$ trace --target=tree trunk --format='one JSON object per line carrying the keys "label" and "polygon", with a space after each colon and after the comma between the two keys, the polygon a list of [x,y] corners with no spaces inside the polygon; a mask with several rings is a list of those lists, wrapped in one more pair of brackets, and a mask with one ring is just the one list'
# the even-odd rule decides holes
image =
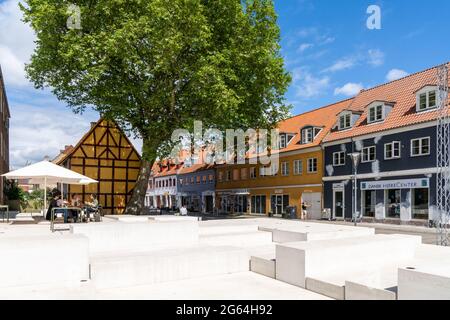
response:
{"label": "tree trunk", "polygon": [[143,159],[141,162],[141,165],[139,175],[137,179],[136,184],[133,190],[133,194],[127,204],[124,214],[131,215],[139,215],[143,212],[145,204],[145,197],[152,168],[154,161],[147,161]]}

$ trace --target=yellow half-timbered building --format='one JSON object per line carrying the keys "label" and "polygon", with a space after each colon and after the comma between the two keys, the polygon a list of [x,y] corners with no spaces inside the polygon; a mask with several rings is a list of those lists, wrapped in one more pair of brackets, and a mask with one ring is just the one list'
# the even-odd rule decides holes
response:
{"label": "yellow half-timbered building", "polygon": [[98,196],[99,203],[102,207],[105,214],[121,214],[125,209],[127,202],[130,198],[138,176],[140,167],[141,160],[140,156],[128,138],[115,122],[101,118],[98,122],[92,123],[90,129],[78,143],[75,147],[68,146],[53,162],[60,165],[89,177],[98,181],[99,183],[85,186],[69,185],[66,190],[69,195],[76,193],[80,195],[83,202],[88,201],[90,194],[94,194]]}

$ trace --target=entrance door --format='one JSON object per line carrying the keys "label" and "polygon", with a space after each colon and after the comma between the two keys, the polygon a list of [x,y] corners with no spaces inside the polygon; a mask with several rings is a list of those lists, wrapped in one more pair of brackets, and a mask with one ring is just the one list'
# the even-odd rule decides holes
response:
{"label": "entrance door", "polygon": [[334,193],[334,202],[333,208],[334,206],[333,215],[334,213],[334,218],[340,219],[344,218],[344,192],[339,190],[335,190]]}
{"label": "entrance door", "polygon": [[322,199],[321,193],[303,193],[302,196],[302,202],[303,202],[307,205],[308,219],[318,220],[321,219],[322,215]]}
{"label": "entrance door", "polygon": [[205,207],[206,213],[212,213],[213,211],[213,196],[207,195],[209,196],[205,196]]}

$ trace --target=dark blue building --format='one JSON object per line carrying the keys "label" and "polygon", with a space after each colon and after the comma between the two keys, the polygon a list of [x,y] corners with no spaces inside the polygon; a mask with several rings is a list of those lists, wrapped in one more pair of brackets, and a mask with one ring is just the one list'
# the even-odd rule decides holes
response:
{"label": "dark blue building", "polygon": [[356,212],[366,220],[400,223],[427,224],[436,216],[436,122],[437,90],[435,76],[436,69],[430,69],[359,93],[354,99],[349,109],[338,114],[336,124],[329,136],[324,139],[324,208],[329,209],[333,218],[351,220],[355,207],[354,168],[350,154],[358,154],[356,193]]}
{"label": "dark blue building", "polygon": [[195,164],[191,166],[185,164],[183,168],[178,173],[178,189],[177,191],[178,203],[185,206],[190,212],[209,213],[213,213],[215,206],[215,170],[212,165]]}

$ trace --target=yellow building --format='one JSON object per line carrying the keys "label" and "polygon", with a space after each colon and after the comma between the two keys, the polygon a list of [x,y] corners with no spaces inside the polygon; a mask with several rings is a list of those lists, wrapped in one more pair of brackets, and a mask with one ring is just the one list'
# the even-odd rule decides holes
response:
{"label": "yellow building", "polygon": [[279,162],[263,166],[262,164],[222,165],[217,166],[216,204],[220,213],[233,214],[280,215],[286,212],[286,207],[295,207],[299,218],[302,210],[302,202],[307,206],[308,217],[313,219],[320,218],[322,211],[322,178],[324,174],[322,140],[330,131],[336,122],[336,115],[349,106],[352,100],[347,100],[305,113],[280,122],[278,126],[280,133]]}
{"label": "yellow building", "polygon": [[80,195],[83,202],[88,201],[91,193],[97,195],[99,202],[102,207],[105,214],[118,214],[122,213],[126,206],[127,202],[131,196],[139,173],[140,165],[140,156],[127,137],[119,127],[112,121],[108,121],[104,119],[100,119],[97,123],[92,123],[90,130],[83,137],[75,147],[67,146],[53,162],[60,165],[89,177],[100,182],[98,183],[85,186],[71,185],[63,191],[69,195],[76,193]]}

